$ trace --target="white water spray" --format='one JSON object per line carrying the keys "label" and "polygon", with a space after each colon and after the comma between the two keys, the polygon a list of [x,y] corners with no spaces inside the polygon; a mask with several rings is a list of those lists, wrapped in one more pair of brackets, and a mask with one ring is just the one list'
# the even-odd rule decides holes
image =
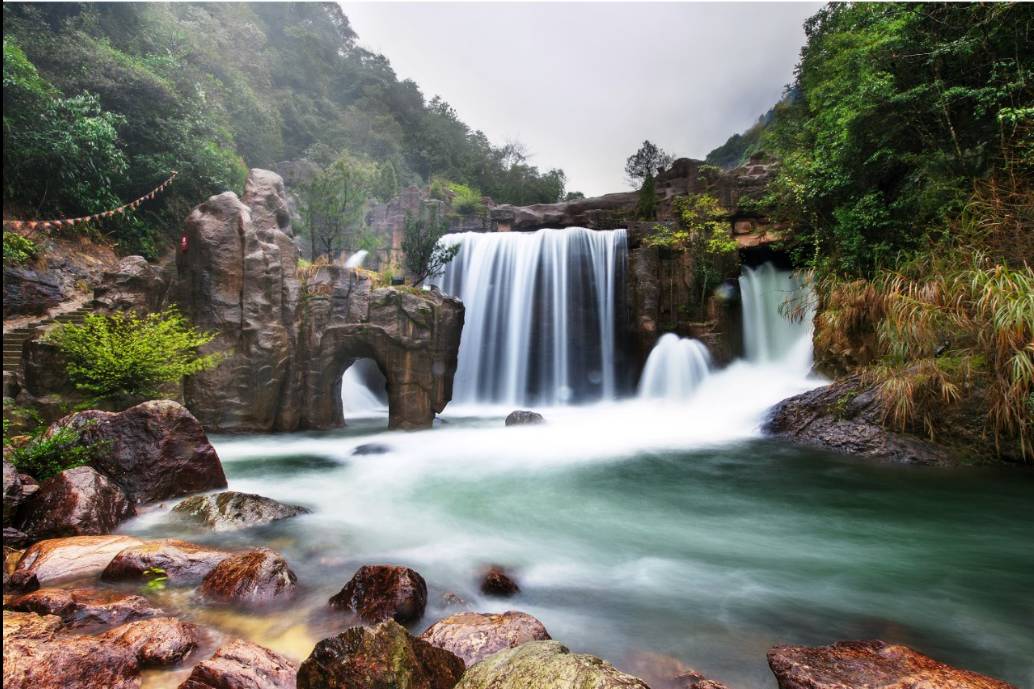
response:
{"label": "white water spray", "polygon": [[346,419],[368,416],[379,416],[387,413],[387,402],[384,390],[384,377],[373,360],[364,358],[356,361],[346,370],[342,378],[341,392],[343,405],[343,412]]}
{"label": "white water spray", "polygon": [[[798,367],[811,365],[812,299],[805,285],[789,271],[778,270],[769,262],[756,268],[744,267],[739,281],[742,301],[744,343],[746,358],[753,363],[773,363],[789,360]],[[787,317],[787,311],[798,307],[805,309],[800,319],[794,319]]]}
{"label": "white water spray", "polygon": [[683,401],[689,398],[709,373],[711,357],[705,345],[699,341],[691,338],[681,338],[671,333],[666,333],[659,339],[648,357],[640,380],[638,392],[640,398],[673,401]]}
{"label": "white water spray", "polygon": [[619,388],[616,360],[617,346],[618,284],[625,267],[626,230],[594,231],[578,227],[527,233],[463,233],[444,236],[443,243],[460,245],[459,252],[436,283],[445,292],[463,299],[466,310],[453,398],[461,404],[555,405],[616,398]]}
{"label": "white water spray", "polygon": [[358,250],[347,259],[344,265],[347,268],[353,269],[362,267],[369,252],[365,250]]}

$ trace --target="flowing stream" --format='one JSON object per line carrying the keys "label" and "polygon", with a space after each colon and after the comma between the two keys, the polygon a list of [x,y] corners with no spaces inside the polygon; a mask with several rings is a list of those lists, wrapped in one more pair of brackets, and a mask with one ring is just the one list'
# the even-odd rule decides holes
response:
{"label": "flowing stream", "polygon": [[[624,234],[566,230],[507,236],[456,236],[463,248],[442,287],[469,300],[456,398],[435,429],[410,433],[385,433],[381,420],[351,421],[349,428],[327,433],[213,438],[232,488],[310,507],[314,512],[251,533],[186,536],[226,544],[261,543],[285,552],[303,587],[298,602],[271,618],[252,618],[230,612],[197,612],[201,619],[297,658],[346,624],[325,605],[363,563],[397,563],[414,567],[429,581],[429,608],[413,632],[452,612],[440,598],[448,590],[482,611],[523,610],[541,619],[553,637],[577,651],[596,653],[620,666],[637,650],[668,654],[738,689],[775,688],[764,654],[771,645],[872,638],[905,643],[946,662],[991,674],[1021,686],[1034,686],[1034,560],[1031,474],[983,469],[943,470],[878,464],[762,439],[759,427],[771,404],[824,382],[810,375],[810,318],[792,324],[778,314],[786,296],[807,295],[790,276],[769,266],[745,270],[741,282],[747,357],[723,369],[711,368],[699,343],[663,336],[646,368],[640,393],[620,399],[613,324],[614,274],[623,269]],[[476,588],[479,569],[498,562],[514,570],[523,591],[511,600],[485,598]],[[497,404],[536,402],[548,422],[538,426],[504,428]],[[134,532],[184,537],[183,528],[158,511],[132,522]],[[354,456],[356,446],[374,442],[388,446],[385,454]],[[589,399],[602,400],[590,405],[561,404]],[[601,275],[595,260],[612,261]]]}

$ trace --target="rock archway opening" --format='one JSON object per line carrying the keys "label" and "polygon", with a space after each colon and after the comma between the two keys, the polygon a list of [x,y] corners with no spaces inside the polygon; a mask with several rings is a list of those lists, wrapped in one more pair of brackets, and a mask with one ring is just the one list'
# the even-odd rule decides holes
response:
{"label": "rock archway opening", "polygon": [[343,415],[346,421],[358,418],[388,418],[388,404],[387,381],[376,361],[371,358],[358,358],[346,368],[341,378],[341,394]]}

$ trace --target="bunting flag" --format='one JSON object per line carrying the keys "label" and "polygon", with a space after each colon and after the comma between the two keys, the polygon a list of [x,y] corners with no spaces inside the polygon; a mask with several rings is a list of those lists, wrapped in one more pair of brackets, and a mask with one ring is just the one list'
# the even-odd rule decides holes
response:
{"label": "bunting flag", "polygon": [[145,201],[153,199],[170,185],[178,173],[174,170],[169,177],[153,190],[141,197],[114,209],[86,216],[67,219],[43,220],[4,220],[3,225],[13,230],[27,230],[31,231],[40,230],[45,231],[53,228],[72,227],[79,224],[110,217],[123,213],[128,209],[136,209]]}

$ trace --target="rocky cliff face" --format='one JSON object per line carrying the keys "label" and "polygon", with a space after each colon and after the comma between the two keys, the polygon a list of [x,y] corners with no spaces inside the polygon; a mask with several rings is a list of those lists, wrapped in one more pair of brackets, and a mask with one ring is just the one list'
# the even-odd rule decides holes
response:
{"label": "rocky cliff face", "polygon": [[344,422],[340,394],[341,374],[360,356],[374,359],[387,379],[391,427],[405,428],[426,427],[450,399],[463,316],[463,304],[439,294],[394,288],[373,289],[370,280],[340,266],[327,266],[302,277],[297,273],[298,252],[291,235],[290,216],[281,178],[273,172],[252,169],[242,199],[230,191],[210,198],[189,215],[177,260],[177,272],[171,294],[195,326],[218,333],[206,349],[227,356],[220,366],[186,380],[183,393],[187,405],[208,429],[227,431],[285,431],[339,426]]}

